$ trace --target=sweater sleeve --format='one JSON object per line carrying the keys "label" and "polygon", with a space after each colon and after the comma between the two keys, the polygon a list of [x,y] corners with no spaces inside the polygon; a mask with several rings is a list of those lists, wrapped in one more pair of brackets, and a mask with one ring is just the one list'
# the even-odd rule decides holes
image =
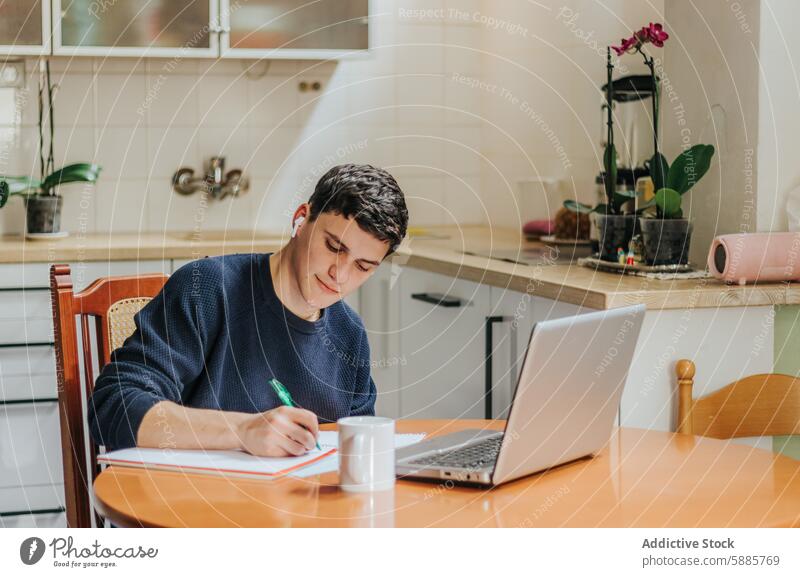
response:
{"label": "sweater sleeve", "polygon": [[356,382],[353,398],[350,411],[350,416],[361,416],[368,415],[370,416],[375,414],[376,386],[371,376],[371,368],[369,344],[366,332],[362,327],[362,333],[359,346],[358,363]]}
{"label": "sweater sleeve", "polygon": [[95,442],[112,450],[135,446],[139,427],[144,416],[155,404],[164,400],[181,403],[186,396],[185,385],[194,383],[203,370],[205,356],[219,329],[224,303],[222,298],[221,279],[215,265],[206,259],[185,265],[172,275],[160,293],[135,316],[136,331],[121,346],[112,353],[111,362],[103,368],[95,383],[94,391],[88,403],[88,416],[90,431]]}

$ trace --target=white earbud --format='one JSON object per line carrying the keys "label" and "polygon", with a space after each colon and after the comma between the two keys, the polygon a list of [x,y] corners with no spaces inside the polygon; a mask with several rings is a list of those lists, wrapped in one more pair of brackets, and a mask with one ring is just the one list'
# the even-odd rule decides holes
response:
{"label": "white earbud", "polygon": [[301,216],[297,218],[294,222],[292,230],[291,236],[293,239],[296,235],[298,231],[300,225],[304,222],[305,218]]}

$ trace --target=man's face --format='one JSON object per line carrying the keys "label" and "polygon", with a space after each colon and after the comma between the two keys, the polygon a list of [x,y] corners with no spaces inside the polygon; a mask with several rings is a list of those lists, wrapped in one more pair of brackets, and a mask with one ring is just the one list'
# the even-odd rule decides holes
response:
{"label": "man's face", "polygon": [[315,220],[303,223],[295,239],[297,244],[295,269],[301,293],[306,302],[317,308],[325,308],[353,292],[373,274],[389,250],[389,243],[382,241],[360,228],[355,219],[332,213],[320,213]]}

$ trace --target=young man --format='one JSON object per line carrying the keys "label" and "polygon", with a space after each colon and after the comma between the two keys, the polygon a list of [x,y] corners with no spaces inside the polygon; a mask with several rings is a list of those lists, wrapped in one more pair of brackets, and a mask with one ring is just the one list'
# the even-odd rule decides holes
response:
{"label": "young man", "polygon": [[[332,422],[348,415],[373,415],[376,390],[370,375],[369,345],[361,319],[341,299],[358,288],[405,237],[408,214],[401,190],[390,173],[367,165],[343,165],[333,168],[320,179],[311,198],[294,211],[291,240],[275,254],[244,254],[198,260],[175,271],[161,292],[135,318],[137,330],[115,353],[100,375],[89,403],[90,429],[95,442],[112,450],[131,446],[194,449],[240,449],[259,456],[300,455],[315,445],[319,421]],[[284,407],[267,382],[274,377],[289,389],[297,408]]]}

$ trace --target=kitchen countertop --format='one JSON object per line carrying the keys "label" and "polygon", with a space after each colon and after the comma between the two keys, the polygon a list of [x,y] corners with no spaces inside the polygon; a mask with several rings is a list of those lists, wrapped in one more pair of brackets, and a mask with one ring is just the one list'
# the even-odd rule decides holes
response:
{"label": "kitchen countertop", "polygon": [[[729,286],[712,279],[672,280],[666,281],[601,272],[571,264],[551,264],[554,253],[539,243],[525,241],[517,231],[483,226],[431,227],[429,235],[410,235],[392,259],[399,264],[511,290],[597,309],[606,309],[644,302],[649,309],[677,309],[703,307],[764,306],[782,304],[800,304],[800,283],[769,283],[745,286]],[[0,263],[34,263],[117,260],[184,259],[245,252],[269,252],[278,249],[285,241],[285,237],[241,231],[155,234],[153,233],[74,235],[64,239],[49,241],[26,241],[20,237],[0,237]],[[542,257],[527,264],[493,259],[463,252],[507,255],[535,248],[543,249]]]}

